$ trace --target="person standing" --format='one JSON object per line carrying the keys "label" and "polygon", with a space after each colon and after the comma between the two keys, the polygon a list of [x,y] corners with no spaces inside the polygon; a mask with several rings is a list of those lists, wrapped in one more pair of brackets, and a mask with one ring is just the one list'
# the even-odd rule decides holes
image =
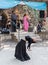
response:
{"label": "person standing", "polygon": [[42,22],[41,24],[40,20],[37,26],[37,31],[38,33],[41,32],[42,26]]}
{"label": "person standing", "polygon": [[19,15],[17,15],[17,29],[20,29],[20,22]]}
{"label": "person standing", "polygon": [[23,27],[24,31],[28,31],[29,25],[29,18],[26,13],[25,15],[24,13],[23,20]]}
{"label": "person standing", "polygon": [[16,32],[16,22],[17,16],[13,10],[12,12],[11,18],[12,22],[12,32]]}

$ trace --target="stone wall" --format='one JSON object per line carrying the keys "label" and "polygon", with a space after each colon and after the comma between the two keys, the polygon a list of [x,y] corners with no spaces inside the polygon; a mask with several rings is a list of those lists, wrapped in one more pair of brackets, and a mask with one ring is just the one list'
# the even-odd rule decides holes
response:
{"label": "stone wall", "polygon": [[[23,16],[26,12],[28,14],[31,19],[30,18],[30,23],[34,24],[35,26],[38,22],[39,15],[39,11],[37,11],[33,9],[32,9],[29,7],[25,5],[24,6],[20,5],[17,6],[11,9],[3,10],[3,12],[7,15],[8,21],[11,17],[11,14],[14,9],[15,13],[17,9],[18,11],[18,13],[20,17],[20,19],[23,19]],[[16,12],[16,14],[17,14],[17,13]]]}
{"label": "stone wall", "polygon": [[28,14],[31,19],[30,18],[30,22],[29,20],[31,26],[34,25],[32,26],[37,25],[39,18],[39,11],[37,11],[25,5],[24,6],[20,5],[19,5],[11,9],[8,9],[2,11],[7,15],[8,20],[12,19],[11,18],[12,11],[15,11],[15,13],[17,9],[18,11],[18,13],[20,17],[20,19],[23,19],[23,16],[26,12]]}

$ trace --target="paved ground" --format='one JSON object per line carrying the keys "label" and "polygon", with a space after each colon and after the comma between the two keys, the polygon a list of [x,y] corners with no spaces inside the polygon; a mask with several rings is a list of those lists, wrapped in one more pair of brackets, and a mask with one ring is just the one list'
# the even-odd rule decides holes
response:
{"label": "paved ground", "polygon": [[[36,43],[33,43],[31,46],[31,51],[26,50],[28,51],[27,52],[31,59],[28,61],[22,62],[18,60],[14,57],[15,47],[17,43],[13,41],[8,39],[9,40],[7,40],[0,42],[0,64],[3,65],[30,65],[28,64],[33,65],[48,65],[48,40],[46,41],[40,41]],[[33,38],[34,37],[36,36],[32,34]],[[26,43],[26,45],[27,45],[27,44]]]}
{"label": "paved ground", "polygon": [[3,50],[0,51],[0,64],[3,65],[30,65],[28,64],[33,65],[48,65],[48,47],[34,47],[30,48],[32,49],[32,51],[28,51],[27,49],[27,52],[31,59],[28,61],[22,62],[18,60],[14,57],[14,54],[15,48],[13,48],[9,46],[5,46]]}

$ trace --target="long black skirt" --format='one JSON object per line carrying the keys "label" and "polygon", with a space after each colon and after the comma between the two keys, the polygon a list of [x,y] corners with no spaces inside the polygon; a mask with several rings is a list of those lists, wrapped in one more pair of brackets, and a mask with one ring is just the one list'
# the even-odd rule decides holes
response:
{"label": "long black skirt", "polygon": [[30,59],[30,58],[27,53],[26,50],[26,43],[22,38],[19,43],[17,45],[15,49],[15,56],[18,60],[25,61]]}

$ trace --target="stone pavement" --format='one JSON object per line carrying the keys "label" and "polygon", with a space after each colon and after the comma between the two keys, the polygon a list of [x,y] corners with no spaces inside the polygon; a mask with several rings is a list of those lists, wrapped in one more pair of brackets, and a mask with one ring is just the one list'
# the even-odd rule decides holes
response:
{"label": "stone pavement", "polygon": [[[18,60],[14,57],[14,53],[15,53],[15,47],[17,43],[10,39],[0,42],[0,45],[2,45],[0,46],[0,63],[1,65],[29,65],[30,64],[30,65],[48,65],[48,40],[47,41],[38,41],[37,43],[32,43],[32,45],[31,45],[31,51],[29,51],[27,50],[27,52],[31,59],[27,61],[24,62],[22,62]],[[31,34],[32,34],[32,37],[40,38],[37,35],[36,36],[33,33],[30,33],[30,36],[31,36]],[[27,46],[27,43],[26,46]],[[23,35],[23,34],[22,34]],[[27,34],[28,35],[28,34]],[[36,36],[37,36],[37,37]],[[23,37],[22,37],[23,38]]]}
{"label": "stone pavement", "polygon": [[4,49],[0,51],[0,64],[3,65],[30,65],[28,64],[33,65],[48,65],[48,47],[31,47],[32,51],[28,51],[27,49],[27,52],[31,59],[27,61],[22,62],[18,60],[14,57],[14,55],[15,51],[14,53],[15,50],[16,49],[9,46],[4,46]]}

